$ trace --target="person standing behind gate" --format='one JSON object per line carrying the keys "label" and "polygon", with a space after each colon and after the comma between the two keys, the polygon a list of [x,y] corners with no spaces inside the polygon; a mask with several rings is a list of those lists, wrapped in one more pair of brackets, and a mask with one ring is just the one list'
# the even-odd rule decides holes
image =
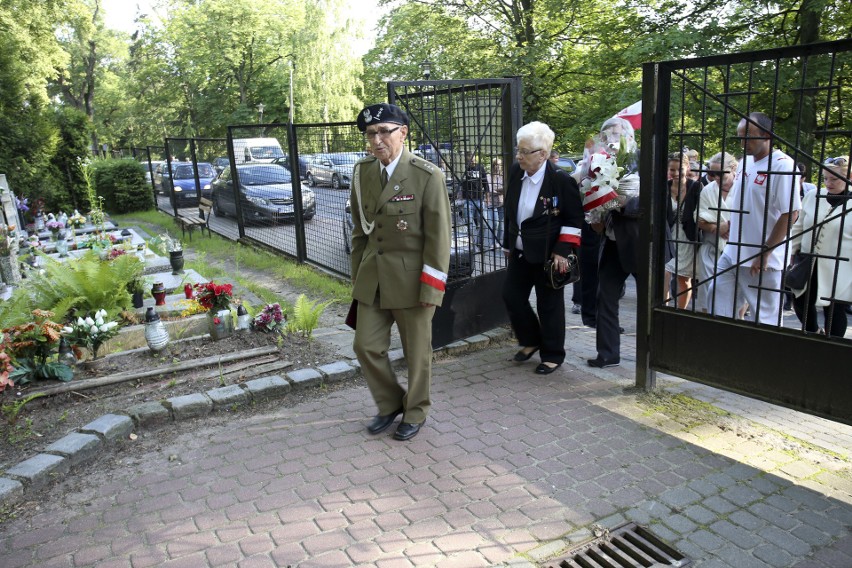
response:
{"label": "person standing behind gate", "polygon": [[465,214],[469,230],[474,232],[473,241],[478,245],[483,246],[483,233],[489,229],[485,225],[483,217],[484,196],[489,192],[486,170],[478,161],[474,152],[469,151],[465,153],[466,166],[462,180],[462,195],[465,205]]}
{"label": "person standing behind gate", "polygon": [[[513,357],[516,362],[528,361],[539,349],[542,362],[534,369],[537,374],[549,374],[561,365],[565,357],[565,331],[564,290],[547,287],[544,268],[547,260],[552,257],[561,272],[567,269],[567,255],[576,253],[579,248],[583,209],[577,182],[547,160],[556,134],[542,122],[532,122],[520,128],[517,133],[516,163],[512,165],[509,172],[505,198],[505,227],[503,245],[508,264],[503,290],[503,297],[513,330],[522,348]],[[532,310],[529,298],[533,287],[536,293],[537,313]]]}
{"label": "person standing behind gate", "polygon": [[701,240],[696,261],[696,277],[698,282],[695,288],[695,304],[697,311],[708,313],[713,298],[708,297],[710,282],[715,274],[718,258],[727,242],[730,215],[728,197],[738,166],[736,159],[732,154],[719,152],[709,159],[706,175],[710,183],[701,191],[698,208],[696,212],[697,225],[701,232]]}
{"label": "person standing behind gate", "polygon": [[765,113],[755,112],[738,122],[737,132],[745,151],[744,165],[739,167],[727,202],[732,210],[729,229],[729,239],[718,262],[716,279],[710,293],[715,293],[714,314],[732,318],[744,301],[750,306],[751,320],[778,326],[782,298],[780,290],[782,272],[786,262],[787,247],[782,244],[796,220],[801,203],[795,172],[795,161],[779,149],[772,150],[772,121]]}
{"label": "person standing behind gate", "polygon": [[[353,219],[351,256],[352,296],[357,302],[357,322],[353,347],[379,411],[367,427],[369,434],[377,434],[388,428],[401,413],[403,418],[393,436],[396,440],[407,440],[417,435],[431,408],[432,318],[444,295],[450,258],[451,213],[443,172],[436,166],[413,155],[404,147],[409,123],[407,115],[396,105],[381,103],[364,108],[356,123],[371,145],[372,155],[356,163],[350,200]],[[408,392],[398,382],[388,356],[391,328],[395,322],[398,328],[408,369]]]}
{"label": "person standing behind gate", "polygon": [[817,257],[805,290],[797,290],[793,305],[797,316],[808,332],[818,332],[816,307],[822,307],[825,321],[825,329],[831,337],[844,337],[847,327],[846,307],[852,303],[852,223],[850,194],[849,179],[852,179],[852,164],[847,156],[828,159],[824,164],[825,188],[807,193],[802,204],[802,211],[793,229],[793,251],[821,255]]}

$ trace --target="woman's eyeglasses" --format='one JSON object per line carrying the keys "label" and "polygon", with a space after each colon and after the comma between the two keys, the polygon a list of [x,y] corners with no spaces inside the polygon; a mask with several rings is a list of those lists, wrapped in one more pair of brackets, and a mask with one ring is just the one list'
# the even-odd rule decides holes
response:
{"label": "woman's eyeglasses", "polygon": [[847,157],[840,157],[830,158],[826,159],[823,165],[845,167],[848,163]]}
{"label": "woman's eyeglasses", "polygon": [[529,149],[531,150],[518,148],[516,146],[515,151],[515,155],[520,155],[527,156],[534,153],[544,151],[541,149]]}

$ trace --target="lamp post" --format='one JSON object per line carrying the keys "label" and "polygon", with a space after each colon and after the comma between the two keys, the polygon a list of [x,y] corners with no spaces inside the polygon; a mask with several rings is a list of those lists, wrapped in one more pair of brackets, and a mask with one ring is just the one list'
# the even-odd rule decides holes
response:
{"label": "lamp post", "polygon": [[419,65],[421,67],[424,79],[427,81],[430,79],[431,72],[432,62],[427,59],[429,58],[425,58]]}
{"label": "lamp post", "polygon": [[263,114],[265,106],[261,101],[256,107],[259,113],[259,123],[263,123]]}

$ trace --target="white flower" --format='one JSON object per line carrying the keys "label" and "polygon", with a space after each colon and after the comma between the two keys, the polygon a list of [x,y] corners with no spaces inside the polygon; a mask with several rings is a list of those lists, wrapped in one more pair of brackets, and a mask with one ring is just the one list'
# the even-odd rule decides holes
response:
{"label": "white flower", "polygon": [[101,332],[106,332],[110,329],[109,328],[106,324],[103,324],[99,326],[100,333]]}
{"label": "white flower", "polygon": [[102,326],[101,327],[101,331],[108,331],[112,329],[118,325],[118,323],[113,321],[107,323]]}
{"label": "white flower", "polygon": [[95,317],[99,319],[102,319],[107,316],[107,312],[103,309],[99,309],[95,314]]}
{"label": "white flower", "polygon": [[73,332],[74,331],[72,327],[66,327],[68,326],[64,327],[61,330],[63,334],[69,334]]}
{"label": "white flower", "polygon": [[82,317],[78,317],[78,319],[76,323],[77,326],[82,327],[85,325],[85,322]]}
{"label": "white flower", "polygon": [[98,333],[98,327],[94,325],[92,325],[89,331],[90,334],[94,336],[96,336]]}
{"label": "white flower", "polygon": [[91,317],[86,317],[84,321],[86,325],[91,326],[93,326],[95,322],[93,321]]}

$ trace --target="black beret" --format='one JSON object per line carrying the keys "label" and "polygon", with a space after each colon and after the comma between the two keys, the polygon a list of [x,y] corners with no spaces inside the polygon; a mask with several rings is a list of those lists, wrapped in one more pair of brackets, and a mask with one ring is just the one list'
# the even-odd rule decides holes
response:
{"label": "black beret", "polygon": [[399,107],[395,105],[386,103],[378,103],[367,107],[358,115],[357,122],[357,126],[360,131],[364,132],[369,124],[392,123],[408,126],[409,120],[405,112]]}

